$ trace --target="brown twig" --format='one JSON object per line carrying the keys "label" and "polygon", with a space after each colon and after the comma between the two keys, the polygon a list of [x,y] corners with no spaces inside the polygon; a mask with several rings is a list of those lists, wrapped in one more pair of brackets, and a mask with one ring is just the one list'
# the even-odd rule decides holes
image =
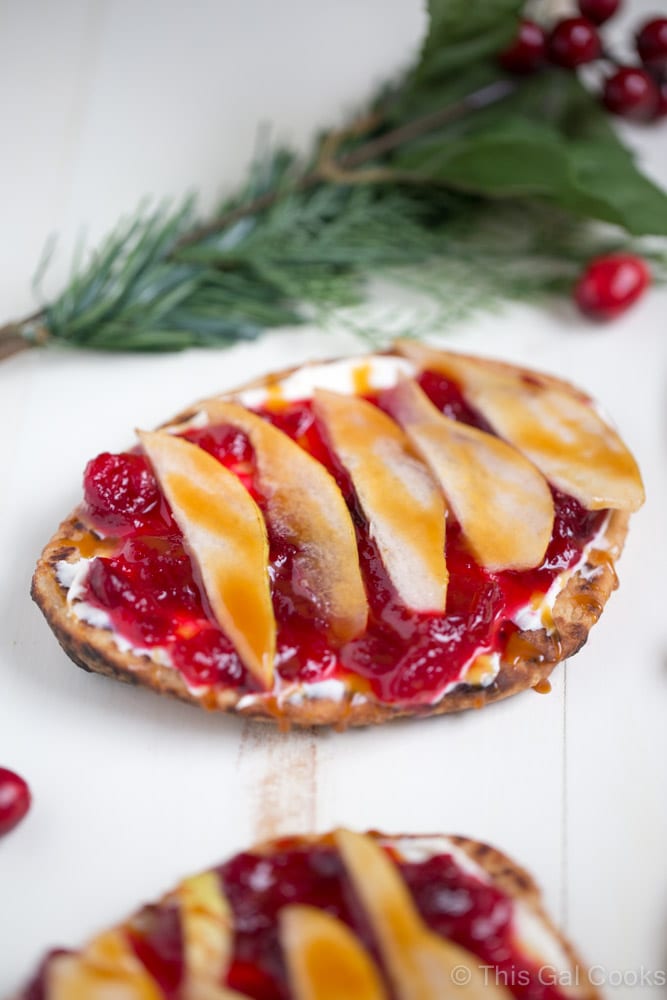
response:
{"label": "brown twig", "polygon": [[[349,153],[337,158],[327,154],[338,149],[343,139],[359,133],[358,125],[353,125],[350,129],[330,133],[325,139],[322,147],[325,157],[321,156],[315,168],[302,176],[294,185],[294,189],[302,191],[325,180],[336,179],[338,183],[356,182],[348,172],[417,139],[424,136],[468,114],[503,100],[515,91],[517,85],[511,80],[499,80],[466,96],[459,101],[400,126],[364,143]],[[194,229],[175,244],[174,254],[217,233],[231,224],[249,215],[253,215],[270,207],[282,196],[283,191],[270,191],[245,204],[225,213],[208,223]],[[368,175],[368,180],[388,180],[389,172],[382,169],[381,174]],[[377,118],[363,119],[372,127],[377,127]]]}
{"label": "brown twig", "polygon": [[40,323],[43,316],[43,311],[39,310],[17,322],[12,322],[0,327],[0,360],[4,360],[32,347],[44,344],[49,336],[47,328]]}
{"label": "brown twig", "polygon": [[0,361],[15,355],[33,346],[33,344],[20,334],[16,332],[17,328],[15,324],[9,324],[0,328]]}

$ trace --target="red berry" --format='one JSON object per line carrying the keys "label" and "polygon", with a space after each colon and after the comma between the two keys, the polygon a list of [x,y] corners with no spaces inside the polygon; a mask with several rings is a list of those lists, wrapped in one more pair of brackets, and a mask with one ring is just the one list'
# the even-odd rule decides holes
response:
{"label": "red berry", "polygon": [[667,82],[661,82],[658,87],[658,100],[655,112],[655,118],[661,118],[667,116]]}
{"label": "red berry", "polygon": [[601,54],[601,45],[596,26],[584,17],[566,18],[555,25],[549,40],[549,56],[555,64],[568,68],[573,68],[597,59]]}
{"label": "red berry", "polygon": [[605,81],[603,93],[603,103],[609,111],[620,116],[637,120],[646,121],[654,117],[659,104],[659,90],[655,81],[647,71],[634,67],[619,67],[614,74]]}
{"label": "red berry", "polygon": [[14,828],[25,816],[31,804],[31,797],[28,785],[19,775],[8,769],[0,768],[0,837]]}
{"label": "red berry", "polygon": [[596,258],[589,263],[576,285],[574,291],[575,300],[581,311],[592,319],[601,320],[610,320],[620,315],[636,302],[650,284],[651,276],[647,264],[639,257],[629,254],[617,253]]}
{"label": "red berry", "polygon": [[644,65],[653,72],[661,74],[667,72],[667,18],[656,18],[644,24],[638,33],[636,39],[637,50]]}
{"label": "red berry", "polygon": [[503,68],[511,73],[528,74],[538,70],[545,60],[546,56],[546,37],[542,27],[531,21],[525,20],[520,22],[517,35],[511,44],[499,55],[499,60]]}
{"label": "red berry", "polygon": [[88,463],[84,475],[84,495],[89,514],[103,525],[105,529],[119,533],[143,526],[156,513],[160,503],[160,493],[152,470],[145,456],[129,453],[116,454],[102,453]]}
{"label": "red berry", "polygon": [[590,21],[597,25],[601,25],[617,13],[621,5],[621,0],[579,0],[578,5],[582,15]]}

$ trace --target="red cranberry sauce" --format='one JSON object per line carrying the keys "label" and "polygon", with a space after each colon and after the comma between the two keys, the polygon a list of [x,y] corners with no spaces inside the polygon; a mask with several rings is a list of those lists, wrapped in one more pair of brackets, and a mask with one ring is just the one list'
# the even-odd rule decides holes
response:
{"label": "red cranberry sauce", "polygon": [[[274,854],[241,853],[218,869],[221,886],[233,912],[234,937],[232,954],[225,985],[255,1000],[289,1000],[290,992],[278,934],[279,911],[288,904],[303,904],[323,909],[349,926],[382,968],[374,935],[331,840],[325,838],[313,847],[295,839],[285,839]],[[559,1000],[563,995],[552,982],[541,983],[538,968],[519,952],[513,937],[513,902],[495,888],[461,869],[451,855],[438,855],[419,863],[402,862],[391,852],[425,922],[440,936],[457,943],[479,958],[481,964],[497,967],[499,983],[507,984],[513,994],[526,1000]],[[136,954],[169,998],[176,997],[184,975],[183,944],[175,907],[164,905],[148,908],[150,916],[145,932],[132,930],[129,937]]]}
{"label": "red cranberry sauce", "polygon": [[332,842],[305,848],[299,841],[286,839],[275,854],[265,855],[248,852],[239,854],[219,869],[223,890],[233,912],[234,940],[233,954],[226,982],[228,986],[257,1000],[281,1000],[290,996],[278,934],[278,915],[281,908],[294,902],[321,908],[353,928],[366,947],[376,954],[371,932],[364,914],[345,875],[342,862]]}
{"label": "red cranberry sauce", "polygon": [[[447,534],[447,559],[450,577],[446,614],[415,614],[399,603],[366,526],[348,478],[327,446],[308,400],[258,411],[322,462],[336,478],[346,498],[356,526],[361,562],[370,605],[369,627],[361,637],[335,649],[312,606],[301,597],[294,571],[294,547],[270,530],[270,572],[278,632],[277,672],[282,681],[314,682],[353,673],[359,690],[370,690],[385,703],[429,704],[437,700],[449,684],[459,682],[463,669],[477,651],[500,651],[508,639],[507,620],[537,592],[545,593],[558,573],[576,562],[584,545],[600,527],[606,512],[587,512],[576,500],[554,490],[556,516],[553,536],[541,567],[528,572],[490,573],[479,566],[468,552],[457,523],[450,515]],[[215,623],[174,520],[144,454],[134,452],[118,455],[102,454],[88,465],[84,479],[84,514],[99,533],[119,539],[113,555],[93,559],[84,594],[85,600],[107,612],[117,632],[136,647],[166,647],[172,662],[192,688],[228,686],[252,691],[254,686],[230,642]],[[223,426],[189,430],[185,436],[213,455],[239,477],[262,508],[266,504],[256,479],[252,448],[242,432]],[[456,385],[428,371],[419,380],[431,400],[449,417],[489,430],[483,419],[466,403]],[[371,400],[381,406],[381,396]]]}
{"label": "red cranberry sauce", "polygon": [[145,968],[157,983],[167,999],[171,1000],[179,997],[184,970],[184,952],[182,928],[179,909],[176,903],[147,906],[137,915],[126,933],[133,950]]}

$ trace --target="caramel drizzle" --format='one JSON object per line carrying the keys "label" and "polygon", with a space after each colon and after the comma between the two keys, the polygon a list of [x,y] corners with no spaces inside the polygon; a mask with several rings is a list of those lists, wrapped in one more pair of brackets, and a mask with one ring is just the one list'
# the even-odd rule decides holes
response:
{"label": "caramel drizzle", "polygon": [[[493,364],[423,348],[419,345],[400,345],[399,349],[423,367],[443,371],[451,377],[452,373],[464,382],[472,371],[475,378],[480,379],[488,375],[492,382],[507,384],[516,380],[516,376]],[[118,540],[114,538],[99,538],[90,530],[74,541],[67,540],[67,547],[75,548],[82,558],[91,558],[95,556],[110,555],[117,550]],[[527,639],[512,636],[503,654],[503,662],[511,666],[516,665],[521,661],[543,662],[544,654]],[[614,554],[603,550],[593,550],[588,557],[588,565],[593,568],[612,573],[615,587],[617,582],[614,566]],[[353,367],[352,374],[355,392],[363,394],[370,390],[371,365],[367,362],[363,362]],[[573,604],[584,614],[597,618],[603,607],[593,596],[586,593],[580,593],[572,597]],[[277,408],[285,403],[280,380],[274,380],[266,384],[267,404]],[[234,592],[239,595],[238,608],[234,609],[237,617],[242,618],[247,601],[242,593],[244,580]],[[560,654],[561,647],[557,636],[551,636],[553,650],[549,655],[549,660]],[[541,382],[538,378],[532,394],[551,386],[547,380]],[[273,698],[276,718],[282,721],[283,715],[278,700]],[[196,501],[197,517],[206,517],[205,506]],[[182,484],[184,495],[192,490],[188,484]],[[531,432],[539,436],[542,432],[538,428]],[[270,709],[271,700],[267,695],[265,700]],[[584,398],[577,398],[577,402],[583,406]],[[208,526],[214,531],[217,526],[213,523]],[[545,621],[545,626],[549,632],[549,623]],[[202,404],[205,413],[206,404]]]}

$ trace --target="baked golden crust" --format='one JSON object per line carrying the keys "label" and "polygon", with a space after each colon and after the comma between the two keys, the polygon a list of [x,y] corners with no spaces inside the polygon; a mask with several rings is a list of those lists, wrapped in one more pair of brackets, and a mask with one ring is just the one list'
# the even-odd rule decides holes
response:
{"label": "baked golden crust", "polygon": [[[108,631],[76,618],[67,603],[66,592],[57,579],[57,564],[61,561],[73,562],[81,557],[81,548],[93,550],[96,538],[74,512],[61,526],[43,552],[34,574],[31,593],[65,652],[79,667],[130,683],[141,685],[211,710],[233,712],[262,721],[276,722],[284,727],[329,725],[341,729],[380,723],[407,716],[432,716],[481,707],[545,682],[556,665],[581,649],[617,582],[614,564],[623,547],[630,515],[624,511],[611,511],[598,550],[591,551],[587,561],[574,573],[556,599],[553,611],[553,628],[518,632],[494,682],[487,687],[460,686],[433,705],[409,706],[382,704],[368,691],[361,700],[350,689],[340,701],[324,697],[279,701],[271,694],[248,698],[232,690],[208,691],[202,695],[193,694],[178,672],[132,651],[121,651]],[[247,388],[274,385],[298,368],[294,367],[259,379],[229,394],[231,398]],[[198,412],[197,404],[161,426],[171,427],[186,421]],[[541,380],[567,387],[578,399],[587,397],[564,381],[539,374]],[[534,372],[493,361],[498,367],[536,377]]]}

